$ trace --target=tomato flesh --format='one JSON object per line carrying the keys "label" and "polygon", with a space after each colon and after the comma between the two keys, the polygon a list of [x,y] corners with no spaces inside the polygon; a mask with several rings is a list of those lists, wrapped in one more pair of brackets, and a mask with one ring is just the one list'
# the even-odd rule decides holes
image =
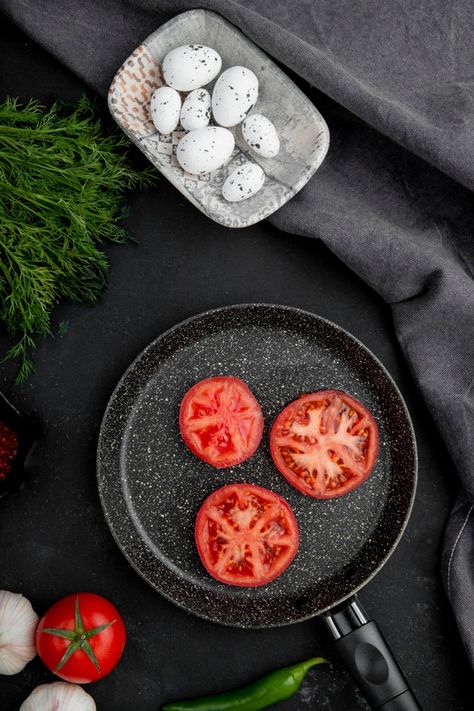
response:
{"label": "tomato flesh", "polygon": [[253,484],[231,484],[214,491],[205,501],[198,512],[195,528],[196,545],[202,562],[209,574],[219,581],[232,585],[254,587],[263,585],[273,580],[286,570],[295,556],[299,546],[299,533],[297,521],[291,508],[285,500],[273,492]]}
{"label": "tomato flesh", "polygon": [[[101,596],[91,593],[77,593],[66,597],[55,603],[45,614],[38,624],[36,632],[36,646],[38,654],[48,669],[65,681],[82,684],[98,680],[110,672],[117,664],[122,654],[125,645],[126,635],[124,623],[115,606]],[[72,638],[78,626],[78,621],[84,630],[86,646],[75,649],[77,644]],[[67,657],[67,650],[73,644],[75,651]],[[61,636],[61,632],[69,637]],[[87,631],[93,636],[88,637]],[[92,650],[91,654],[87,643]]]}
{"label": "tomato flesh", "polygon": [[234,466],[242,462],[254,454],[262,437],[264,421],[260,405],[246,384],[238,378],[230,376],[218,376],[205,379],[197,383],[187,392],[182,401],[180,409],[180,429],[182,437],[192,452],[212,466],[219,468]]}
{"label": "tomato flesh", "polygon": [[271,455],[277,468],[290,483],[305,494],[322,499],[338,497],[353,490],[365,481],[374,467],[378,452],[378,429],[374,419],[366,407],[345,392],[333,390],[325,390],[301,396],[283,409],[275,420],[270,435],[270,445]]}

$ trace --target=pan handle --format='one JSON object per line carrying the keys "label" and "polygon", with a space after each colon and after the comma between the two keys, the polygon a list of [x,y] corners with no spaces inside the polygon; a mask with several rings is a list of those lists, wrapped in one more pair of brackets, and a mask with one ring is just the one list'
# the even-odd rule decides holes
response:
{"label": "pan handle", "polygon": [[376,623],[369,619],[357,598],[354,597],[335,610],[325,613],[324,619],[335,641],[335,647],[368,701],[371,708],[380,711],[422,711],[403,674]]}

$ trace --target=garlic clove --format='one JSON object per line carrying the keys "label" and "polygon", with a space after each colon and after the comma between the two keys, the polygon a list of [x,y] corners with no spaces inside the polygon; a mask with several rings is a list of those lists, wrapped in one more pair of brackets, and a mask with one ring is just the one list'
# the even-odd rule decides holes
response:
{"label": "garlic clove", "polygon": [[31,604],[23,595],[4,590],[0,590],[0,674],[11,675],[18,673],[36,656],[35,640],[35,632],[39,618],[32,608]]}
{"label": "garlic clove", "polygon": [[65,682],[55,682],[37,686],[20,707],[19,711],[96,711],[96,705],[92,697],[88,694],[78,685]]}

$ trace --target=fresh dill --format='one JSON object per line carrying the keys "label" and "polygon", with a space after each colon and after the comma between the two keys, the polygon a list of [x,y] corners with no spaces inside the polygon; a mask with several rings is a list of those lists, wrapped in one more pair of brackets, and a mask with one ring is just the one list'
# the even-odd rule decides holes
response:
{"label": "fresh dill", "polygon": [[[17,359],[19,366],[16,382],[23,382],[34,369],[31,353],[35,347],[37,337],[51,334],[51,314],[55,303],[64,298],[76,303],[95,303],[107,285],[108,261],[100,245],[106,242],[122,243],[127,240],[127,233],[120,221],[124,213],[124,191],[153,183],[153,170],[138,171],[128,164],[125,151],[130,142],[118,130],[106,133],[94,114],[94,104],[84,96],[74,108],[67,111],[58,103],[47,109],[34,99],[23,107],[17,99],[9,98],[0,105],[0,319],[6,331],[17,340],[4,356],[4,360]],[[60,327],[61,336],[67,330]]]}

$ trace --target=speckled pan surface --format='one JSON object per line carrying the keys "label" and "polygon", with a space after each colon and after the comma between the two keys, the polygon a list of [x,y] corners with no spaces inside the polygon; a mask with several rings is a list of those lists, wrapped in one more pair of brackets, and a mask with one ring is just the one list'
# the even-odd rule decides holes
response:
{"label": "speckled pan surface", "polygon": [[[210,218],[228,227],[245,227],[265,218],[279,208],[304,186],[323,161],[329,147],[329,131],[323,118],[316,108],[276,64],[236,28],[217,14],[206,10],[193,10],[181,14],[159,28],[138,47],[119,69],[109,89],[109,108],[117,123],[158,169],[197,207]],[[173,134],[165,136],[157,133],[150,118],[150,99],[155,89],[165,83],[161,71],[161,63],[168,51],[178,46],[196,43],[204,44],[217,50],[223,59],[222,71],[234,65],[243,65],[254,71],[259,80],[260,89],[255,111],[266,115],[275,125],[280,135],[281,149],[277,158],[265,159],[251,151],[243,139],[240,125],[232,129],[237,146],[227,164],[212,173],[198,177],[185,173],[176,161],[176,145],[185,132],[179,127]],[[265,185],[258,194],[240,203],[227,203],[221,195],[222,184],[231,171],[250,159],[259,164],[266,174]],[[212,93],[214,81],[205,87]]]}
{"label": "speckled pan surface", "polygon": [[[410,512],[416,484],[416,447],[410,418],[397,387],[382,365],[362,344],[340,328],[316,315],[288,307],[256,304],[234,306],[207,312],[175,326],[148,346],[131,365],[115,389],[103,418],[98,449],[98,484],[105,515],[117,543],[133,567],[161,594],[193,613],[224,624],[248,627],[289,624],[320,613],[353,593],[375,574],[397,543]],[[376,468],[360,488],[338,499],[321,501],[305,496],[292,487],[274,467],[267,446],[268,429],[281,408],[302,393],[324,388],[344,389],[365,404],[373,414],[380,429],[380,452]],[[290,502],[300,526],[300,550],[284,575],[264,587],[248,589],[224,585],[210,578],[200,563],[193,539],[194,518],[203,500],[214,490],[229,482],[251,482],[273,490]],[[245,380],[261,404],[266,424],[261,446],[253,457],[235,468],[215,470],[194,456],[181,441],[178,422],[179,403],[188,388],[204,377],[229,373]]]}

